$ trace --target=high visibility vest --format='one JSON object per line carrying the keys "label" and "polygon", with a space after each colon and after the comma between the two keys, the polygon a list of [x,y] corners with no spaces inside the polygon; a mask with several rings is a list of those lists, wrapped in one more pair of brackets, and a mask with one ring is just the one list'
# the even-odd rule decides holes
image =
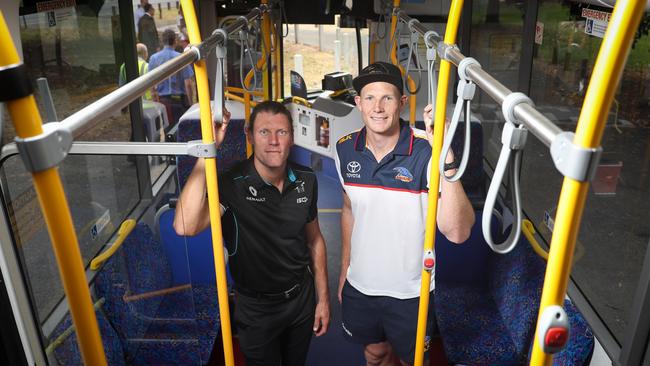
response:
{"label": "high visibility vest", "polygon": [[[148,63],[142,59],[138,57],[138,63],[139,75],[141,76],[148,72]],[[126,79],[125,64],[123,63],[120,68],[119,85],[120,86],[124,85],[126,83]],[[148,91],[144,94],[144,99],[148,100],[152,99],[150,90],[146,90]]]}

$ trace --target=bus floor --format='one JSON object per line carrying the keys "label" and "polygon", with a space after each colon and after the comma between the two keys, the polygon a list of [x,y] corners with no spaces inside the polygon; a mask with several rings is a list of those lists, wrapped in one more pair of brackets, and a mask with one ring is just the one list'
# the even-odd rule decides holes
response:
{"label": "bus floor", "polygon": [[[333,365],[354,366],[360,366],[365,365],[362,345],[351,343],[344,338],[341,326],[341,308],[337,294],[341,255],[341,241],[340,220],[342,201],[341,188],[340,183],[337,179],[317,171],[319,187],[318,205],[319,209],[319,223],[327,246],[328,281],[330,296],[330,323],[328,331],[325,335],[312,338],[306,364],[308,366],[329,366]],[[448,365],[440,338],[434,336],[429,355],[429,365]],[[215,343],[210,362],[210,365],[224,365],[222,343],[219,338]],[[245,365],[244,357],[239,351],[236,337],[234,337],[235,361],[237,366]],[[395,359],[394,365],[400,365],[399,360]]]}

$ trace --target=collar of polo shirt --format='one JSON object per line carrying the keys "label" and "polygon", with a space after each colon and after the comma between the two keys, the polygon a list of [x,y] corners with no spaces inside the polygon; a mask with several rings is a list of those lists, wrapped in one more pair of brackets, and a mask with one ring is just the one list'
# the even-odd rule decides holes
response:
{"label": "collar of polo shirt", "polygon": [[[414,135],[412,130],[409,124],[405,120],[400,119],[400,135],[397,143],[392,153],[393,154],[409,156],[412,152]],[[358,151],[362,151],[367,148],[366,145],[366,127],[363,127],[360,131],[355,142],[354,148]]]}

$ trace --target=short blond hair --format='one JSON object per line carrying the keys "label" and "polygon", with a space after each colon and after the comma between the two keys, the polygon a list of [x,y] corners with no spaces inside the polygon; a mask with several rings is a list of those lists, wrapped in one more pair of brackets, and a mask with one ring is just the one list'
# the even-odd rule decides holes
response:
{"label": "short blond hair", "polygon": [[145,60],[147,59],[148,54],[148,50],[146,45],[142,43],[137,43],[136,46],[137,53],[139,57]]}

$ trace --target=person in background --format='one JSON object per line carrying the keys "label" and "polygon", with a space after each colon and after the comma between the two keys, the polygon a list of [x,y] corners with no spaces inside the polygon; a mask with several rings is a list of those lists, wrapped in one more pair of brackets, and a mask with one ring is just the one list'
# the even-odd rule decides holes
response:
{"label": "person in background", "polygon": [[[187,66],[167,79],[163,80],[157,86],[153,88],[153,100],[164,104],[168,111],[168,116],[170,116],[170,129],[176,124],[182,115],[192,104],[194,100],[194,83],[193,79],[194,73],[191,66]],[[168,29],[163,32],[162,37],[164,48],[150,57],[149,64],[149,70],[153,70],[167,61],[179,55],[174,49],[176,41],[176,34],[172,29]]]}
{"label": "person in background", "polygon": [[154,17],[155,11],[154,7],[148,3],[143,6],[145,13],[139,20],[138,23],[138,36],[139,42],[146,45],[150,55],[151,55],[159,50],[159,45],[160,43]]}
{"label": "person in background", "polygon": [[176,24],[180,33],[186,33],[186,24],[182,10],[182,7],[179,9],[176,21]]}
{"label": "person in background", "polygon": [[184,33],[180,32],[178,36],[178,39],[176,45],[175,50],[180,53],[183,53],[185,49],[189,44],[189,40],[188,36]]}
{"label": "person in background", "polygon": [[148,0],[140,0],[140,3],[134,13],[135,27],[136,31],[138,29],[138,25],[139,21],[145,13],[144,6],[149,3]]}
{"label": "person in background", "polygon": [[[138,72],[139,76],[141,76],[148,72],[148,64],[146,60],[148,59],[148,53],[146,45],[139,43],[135,45],[136,47],[138,58]],[[120,87],[127,83],[126,72],[124,63],[121,64],[118,81],[118,86]],[[144,100],[150,100],[152,99],[150,91],[147,91],[144,96]]]}

